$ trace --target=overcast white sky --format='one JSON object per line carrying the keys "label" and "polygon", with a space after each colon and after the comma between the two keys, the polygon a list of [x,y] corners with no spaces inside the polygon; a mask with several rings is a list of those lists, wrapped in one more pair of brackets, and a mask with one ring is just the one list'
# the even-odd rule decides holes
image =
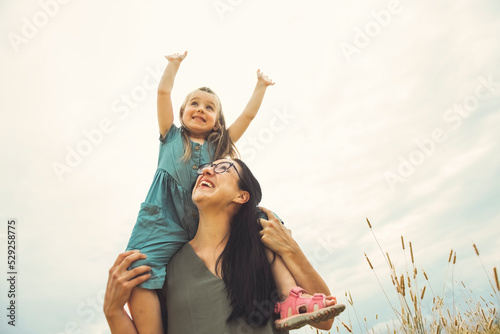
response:
{"label": "overcast white sky", "polygon": [[[17,327],[7,326],[7,281],[0,279],[1,333],[109,333],[101,308],[107,272],[119,252],[123,250],[156,169],[158,149],[155,92],[158,76],[167,64],[163,55],[188,50],[189,54],[178,73],[173,94],[175,110],[189,91],[207,85],[219,94],[229,123],[238,116],[252,93],[259,67],[277,83],[268,90],[259,114],[237,146],[260,181],[264,191],[263,204],[279,214],[340,301],[346,304],[345,294],[348,290],[355,301],[340,318],[360,334],[357,318],[367,317],[368,327],[380,326],[394,315],[363,255],[366,251],[388,295],[393,295],[386,265],[364,217],[369,217],[384,252],[389,252],[400,273],[406,268],[400,238],[412,242],[417,268],[426,270],[435,293],[452,284],[452,271],[445,271],[451,248],[458,254],[453,277],[486,298],[491,293],[488,280],[471,245],[477,243],[488,276],[500,263],[500,204],[500,109],[500,4],[495,0],[465,1],[307,1],[134,1],[27,0],[22,2],[0,1],[1,62],[0,67],[1,135],[0,258],[7,277],[7,219],[17,218]],[[429,310],[431,300],[424,299],[423,308]],[[456,287],[456,300],[463,293]]]}

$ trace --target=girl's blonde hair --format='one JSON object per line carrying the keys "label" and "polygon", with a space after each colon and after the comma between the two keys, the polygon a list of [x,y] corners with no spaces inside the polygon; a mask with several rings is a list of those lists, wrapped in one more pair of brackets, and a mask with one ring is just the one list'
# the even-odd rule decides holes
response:
{"label": "girl's blonde hair", "polygon": [[213,90],[207,87],[201,87],[187,95],[180,109],[180,118],[182,135],[184,146],[184,154],[181,158],[182,161],[187,162],[191,157],[192,153],[191,142],[189,136],[189,131],[184,124],[182,119],[184,110],[192,93],[198,91],[202,91],[211,94],[216,98],[218,105],[218,112],[216,120],[216,129],[212,131],[206,139],[209,145],[213,145],[215,149],[214,152],[214,156],[211,157],[212,161],[228,157],[233,159],[238,158],[238,152],[232,140],[231,139],[227,130],[220,100]]}

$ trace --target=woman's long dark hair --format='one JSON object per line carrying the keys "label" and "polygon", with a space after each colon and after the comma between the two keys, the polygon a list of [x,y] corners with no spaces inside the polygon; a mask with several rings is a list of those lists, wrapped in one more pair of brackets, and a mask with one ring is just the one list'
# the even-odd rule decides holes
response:
{"label": "woman's long dark hair", "polygon": [[250,199],[242,205],[240,209],[231,221],[231,232],[224,250],[217,261],[216,269],[220,261],[221,274],[227,290],[232,309],[228,321],[234,320],[240,316],[246,317],[248,324],[254,327],[264,326],[273,314],[274,306],[278,297],[275,284],[265,246],[262,242],[259,233],[262,228],[258,223],[259,211],[257,207],[262,197],[260,185],[247,166],[240,159],[234,159],[240,167],[240,175],[242,180],[238,180],[240,188],[250,194]]}

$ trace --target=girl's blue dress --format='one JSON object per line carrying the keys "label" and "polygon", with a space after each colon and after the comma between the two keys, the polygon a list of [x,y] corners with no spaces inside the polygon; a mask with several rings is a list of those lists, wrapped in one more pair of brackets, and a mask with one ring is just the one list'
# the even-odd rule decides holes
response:
{"label": "girl's blue dress", "polygon": [[147,259],[134,262],[131,268],[143,265],[148,265],[152,268],[151,277],[139,286],[149,289],[161,289],[164,283],[166,271],[166,266],[173,255],[187,242],[193,238],[196,233],[198,225],[198,211],[191,198],[191,189],[197,178],[197,168],[202,164],[211,162],[213,152],[210,152],[210,145],[206,142],[202,145],[191,141],[192,151],[191,159],[187,162],[180,160],[184,153],[183,141],[180,127],[172,125],[165,137],[161,139],[158,166],[154,179],[145,201],[141,206],[135,225],[126,250],[137,249],[147,255]]}

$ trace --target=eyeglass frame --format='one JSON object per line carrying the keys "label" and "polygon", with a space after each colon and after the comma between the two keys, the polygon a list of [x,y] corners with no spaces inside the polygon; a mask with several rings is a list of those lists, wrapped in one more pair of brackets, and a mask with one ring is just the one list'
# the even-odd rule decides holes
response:
{"label": "eyeglass frame", "polygon": [[[214,173],[218,174],[222,174],[226,172],[233,166],[240,180],[243,182],[243,181],[234,163],[226,161],[221,161],[223,162],[215,163],[207,163],[203,164],[197,168],[197,174],[199,175],[203,175],[203,171],[204,169],[214,167],[213,169]],[[216,171],[217,166],[221,165],[222,164],[229,164],[229,165],[225,171],[219,172]]]}

